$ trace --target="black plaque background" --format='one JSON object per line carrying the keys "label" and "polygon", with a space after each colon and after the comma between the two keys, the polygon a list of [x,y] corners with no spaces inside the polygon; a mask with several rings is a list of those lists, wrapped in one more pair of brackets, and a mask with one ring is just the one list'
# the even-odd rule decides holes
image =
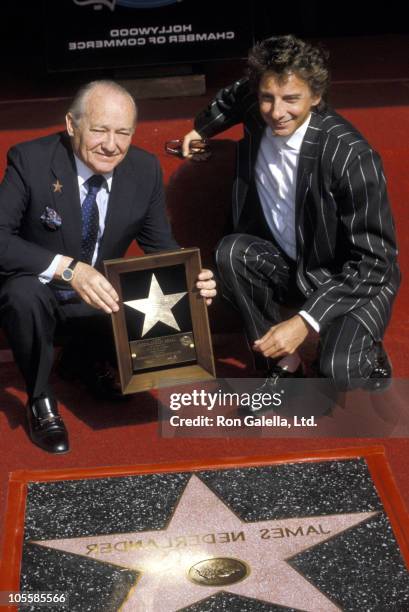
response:
{"label": "black plaque background", "polygon": [[[195,472],[243,521],[251,521],[365,511],[382,511],[379,515],[293,558],[290,564],[347,612],[403,612],[409,609],[409,576],[364,459],[349,459],[306,463]],[[31,484],[28,491],[21,583],[21,590],[66,590],[70,592],[70,611],[97,611],[112,612],[117,609],[137,577],[137,573],[74,555],[29,544],[29,540],[61,538],[160,529],[164,528],[191,474],[184,472]],[[184,609],[193,612],[299,612],[293,610],[226,593],[221,593]]]}

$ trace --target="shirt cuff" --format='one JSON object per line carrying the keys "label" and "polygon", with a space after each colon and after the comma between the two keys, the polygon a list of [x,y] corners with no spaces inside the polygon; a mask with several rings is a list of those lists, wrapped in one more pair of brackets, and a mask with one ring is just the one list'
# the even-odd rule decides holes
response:
{"label": "shirt cuff", "polygon": [[315,330],[318,334],[320,331],[320,326],[318,322],[309,314],[305,311],[301,310],[298,314]]}
{"label": "shirt cuff", "polygon": [[50,282],[54,277],[57,268],[61,260],[62,256],[62,255],[59,254],[54,257],[49,267],[41,273],[38,277],[40,281],[44,284],[46,284]]}

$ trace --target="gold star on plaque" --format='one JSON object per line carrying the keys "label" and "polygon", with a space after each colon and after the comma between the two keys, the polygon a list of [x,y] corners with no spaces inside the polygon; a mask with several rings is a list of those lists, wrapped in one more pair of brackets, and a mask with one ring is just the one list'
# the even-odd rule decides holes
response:
{"label": "gold star on plaque", "polygon": [[180,328],[173,314],[171,309],[185,296],[187,292],[164,295],[162,290],[154,274],[152,275],[148,298],[132,300],[123,303],[136,310],[145,314],[144,323],[142,333],[142,337],[158,322],[162,322],[180,332]]}
{"label": "gold star on plaque", "polygon": [[292,557],[321,543],[325,542],[375,516],[379,512],[373,511],[244,522],[196,476],[192,475],[166,528],[162,530],[146,531],[38,541],[31,543],[137,571],[140,575],[120,608],[121,612],[142,612],[162,610],[166,601],[166,612],[175,612],[223,591],[280,606],[299,609],[308,612],[340,612],[340,608],[309,580],[290,564]]}
{"label": "gold star on plaque", "polygon": [[52,184],[53,188],[53,192],[56,193],[62,193],[62,191],[63,185],[60,183],[58,179],[57,179],[55,183]]}

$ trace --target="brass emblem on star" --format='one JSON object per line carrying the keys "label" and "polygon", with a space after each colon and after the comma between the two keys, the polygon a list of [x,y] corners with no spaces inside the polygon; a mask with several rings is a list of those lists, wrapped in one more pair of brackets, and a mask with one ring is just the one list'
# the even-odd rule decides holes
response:
{"label": "brass emblem on star", "polygon": [[247,565],[238,559],[226,557],[220,557],[218,558],[206,559],[197,563],[190,568],[188,574],[188,579],[198,585],[205,586],[223,586],[237,583],[245,578],[249,575],[250,571]]}
{"label": "brass emblem on star", "polygon": [[194,344],[190,335],[185,335],[180,338],[180,342],[183,346],[187,346],[191,348],[194,348]]}

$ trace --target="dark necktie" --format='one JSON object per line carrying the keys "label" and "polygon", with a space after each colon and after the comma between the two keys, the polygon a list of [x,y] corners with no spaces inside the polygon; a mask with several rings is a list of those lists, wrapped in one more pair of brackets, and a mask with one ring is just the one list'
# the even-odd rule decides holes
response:
{"label": "dark necktie", "polygon": [[86,182],[88,188],[88,192],[82,204],[82,230],[81,253],[81,261],[91,265],[94,252],[97,240],[99,227],[99,214],[96,199],[98,193],[105,179],[100,175],[92,175]]}
{"label": "dark necktie", "polygon": [[[98,235],[99,225],[99,214],[96,200],[97,194],[101,187],[105,177],[98,175],[93,175],[84,183],[88,186],[88,191],[81,208],[82,212],[82,227],[81,250],[81,255],[80,260],[91,265]],[[79,301],[78,293],[71,289],[63,289],[51,286],[59,302]]]}

